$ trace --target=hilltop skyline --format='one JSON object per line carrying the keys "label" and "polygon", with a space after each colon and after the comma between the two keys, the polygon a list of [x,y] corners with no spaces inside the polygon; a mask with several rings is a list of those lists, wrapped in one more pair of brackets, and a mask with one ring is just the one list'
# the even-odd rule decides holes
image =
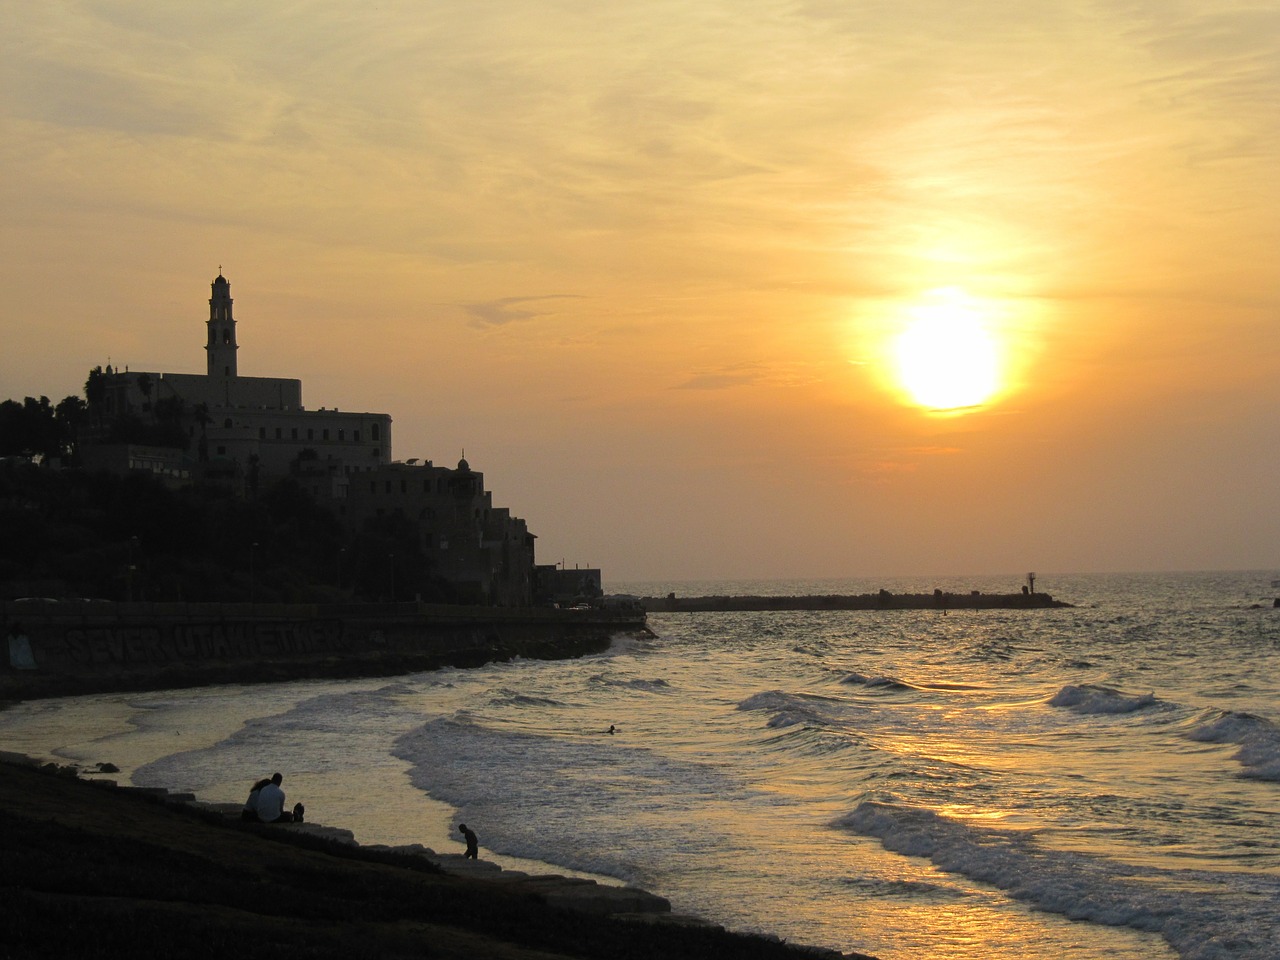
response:
{"label": "hilltop skyline", "polygon": [[[1280,352],[1272,344],[1280,297],[1274,261],[1280,224],[1280,11],[1254,4],[996,5],[782,3],[667,5],[385,3],[370,11],[318,0],[274,10],[234,3],[214,11],[149,2],[105,8],[86,1],[13,8],[0,95],[5,303],[0,398],[79,393],[91,366],[201,373],[209,281],[221,270],[234,284],[241,375],[303,379],[305,406],[390,413],[397,459],[471,460],[500,501],[538,534],[538,562],[602,567],[607,581],[1209,569],[1279,568]],[[897,355],[919,324],[923,344],[946,343],[945,359]],[[990,366],[989,382],[943,383]]]}

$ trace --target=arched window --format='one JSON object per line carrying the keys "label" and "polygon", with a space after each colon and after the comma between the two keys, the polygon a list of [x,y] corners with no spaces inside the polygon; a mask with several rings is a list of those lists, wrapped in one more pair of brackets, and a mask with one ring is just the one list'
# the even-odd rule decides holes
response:
{"label": "arched window", "polygon": [[376,423],[371,425],[371,437],[373,441],[380,441],[380,425]]}
{"label": "arched window", "polygon": [[224,429],[231,429],[233,424],[232,423],[232,418],[228,418],[224,420]]}

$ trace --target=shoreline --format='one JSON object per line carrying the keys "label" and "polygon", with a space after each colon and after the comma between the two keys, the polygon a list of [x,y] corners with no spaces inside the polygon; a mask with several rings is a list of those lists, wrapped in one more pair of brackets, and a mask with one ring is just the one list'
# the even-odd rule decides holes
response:
{"label": "shoreline", "polygon": [[[380,883],[419,885],[423,876],[448,889],[448,898],[470,901],[469,911],[450,925],[448,910],[430,924],[449,926],[457,948],[432,955],[514,957],[532,946],[544,956],[585,957],[609,953],[616,956],[808,958],[875,960],[860,954],[791,945],[769,937],[735,933],[697,918],[673,915],[666,899],[633,887],[613,887],[585,879],[504,869],[488,861],[467,861],[458,854],[441,854],[417,844],[396,847],[358,844],[350,830],[318,823],[278,825],[244,824],[239,819],[240,804],[203,803],[190,794],[115,784],[107,764],[99,772],[37,761],[24,755],[0,752],[0,809],[13,865],[6,882],[10,904],[32,906],[32,910],[10,910],[5,931],[7,943],[24,946],[14,956],[56,956],[68,951],[87,956],[135,956],[147,949],[137,938],[138,912],[148,913],[148,936],[164,936],[167,951],[183,945],[186,956],[264,955],[240,946],[200,954],[195,936],[212,914],[232,910],[249,943],[281,934],[276,904],[289,899],[290,879],[305,869],[311,886],[340,902],[321,919],[337,955],[347,955],[353,938],[363,946],[355,955],[374,956],[402,938],[413,917],[401,917],[394,930],[373,929],[358,909],[345,921],[332,919],[360,888],[349,883],[346,873],[372,870]],[[263,912],[223,901],[236,895],[221,890],[208,861],[243,863],[247,846],[283,857],[287,864],[263,878]],[[170,871],[174,850],[190,856],[196,847],[201,854],[182,875],[182,899],[164,907],[165,894],[153,890],[130,905],[115,873],[124,870],[137,885]],[[486,920],[473,930],[468,921],[478,915],[490,918],[509,910],[524,917],[507,938],[493,943],[493,922]],[[37,930],[29,920],[53,906],[64,921],[61,931]],[[326,956],[309,941],[295,952],[280,943],[271,944],[274,957]],[[76,935],[80,915],[90,921],[91,943],[66,944],[58,938]],[[105,858],[94,851],[103,844],[115,851]],[[68,898],[61,889],[70,882],[78,891]],[[24,870],[27,853],[40,864]],[[116,949],[111,931],[117,928],[122,940]],[[512,943],[527,939],[567,942]],[[393,879],[382,875],[394,867],[398,872]],[[421,890],[409,899],[420,905]]]}

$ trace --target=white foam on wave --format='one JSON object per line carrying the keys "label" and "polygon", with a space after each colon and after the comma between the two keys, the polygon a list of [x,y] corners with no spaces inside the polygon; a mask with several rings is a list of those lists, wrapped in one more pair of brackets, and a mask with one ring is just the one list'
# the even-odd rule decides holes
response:
{"label": "white foam on wave", "polygon": [[1243,775],[1255,779],[1280,782],[1280,730],[1270,721],[1249,713],[1229,711],[1217,714],[1215,718],[1197,726],[1188,734],[1188,738],[1200,742],[1236,744],[1241,748],[1234,758],[1246,768]]}
{"label": "white foam on wave", "polygon": [[1081,714],[1121,714],[1135,712],[1155,705],[1160,702],[1153,693],[1142,695],[1128,694],[1105,686],[1085,684],[1064,686],[1047,702],[1050,706],[1066,708]]}
{"label": "white foam on wave", "polygon": [[409,689],[398,683],[374,689],[330,692],[299,698],[305,687],[296,688],[293,701],[280,701],[280,711],[245,718],[233,732],[195,749],[179,750],[163,755],[138,768],[132,777],[134,784],[192,790],[205,799],[227,799],[228,777],[234,777],[236,795],[247,784],[274,771],[306,771],[309,776],[331,777],[352,769],[376,767],[386,752],[379,749],[395,729],[407,727],[418,715],[398,705],[395,695]]}
{"label": "white foam on wave", "polygon": [[411,765],[410,779],[414,786],[455,807],[460,818],[482,832],[482,841],[509,854],[646,885],[675,859],[710,853],[730,841],[704,822],[695,830],[668,831],[666,825],[699,818],[709,795],[727,802],[749,795],[741,784],[712,765],[672,760],[610,737],[547,736],[491,729],[461,711],[417,726],[395,740],[394,754]]}
{"label": "white foam on wave", "polygon": [[1016,899],[1073,919],[1158,933],[1186,960],[1275,960],[1275,944],[1280,936],[1280,878],[1247,874],[1151,870],[1083,854],[1051,850],[1038,846],[1034,832],[974,827],[962,821],[943,817],[928,809],[868,800],[833,825],[856,833],[877,838],[888,851],[930,859],[939,868],[999,887]]}

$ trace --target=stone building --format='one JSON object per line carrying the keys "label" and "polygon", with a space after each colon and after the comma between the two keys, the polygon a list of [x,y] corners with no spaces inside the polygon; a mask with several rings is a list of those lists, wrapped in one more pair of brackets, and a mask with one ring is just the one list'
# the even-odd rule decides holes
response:
{"label": "stone building", "polygon": [[212,284],[206,342],[206,374],[133,372],[105,369],[102,404],[106,422],[123,417],[155,420],[160,409],[176,416],[189,444],[185,458],[174,449],[166,461],[149,448],[131,446],[111,453],[103,443],[88,457],[103,465],[127,464],[132,470],[163,462],[165,473],[238,484],[249,494],[258,483],[292,475],[319,503],[332,509],[348,529],[357,530],[379,517],[401,517],[415,532],[431,578],[447,582],[457,596],[476,603],[510,606],[528,605],[533,599],[534,539],[524,521],[493,505],[480,475],[461,459],[456,469],[392,461],[391,418],[388,414],[341,412],[335,409],[308,410],[303,406],[301,380],[238,375],[238,343],[229,282],[220,273]]}
{"label": "stone building", "polygon": [[337,467],[343,475],[375,469],[391,462],[391,418],[388,414],[340,412],[335,409],[306,410],[302,402],[302,383],[296,379],[239,376],[236,328],[229,282],[220,273],[212,284],[206,342],[207,372],[202,374],[105,371],[103,406],[108,419],[131,415],[144,419],[156,417],[157,411],[176,401],[195,461],[211,464],[214,474],[247,474],[255,467],[264,476],[285,476],[302,451],[312,451],[322,461]]}
{"label": "stone building", "polygon": [[334,507],[346,525],[356,528],[379,517],[400,517],[416,531],[419,548],[427,561],[429,574],[450,583],[459,595],[473,602],[504,606],[527,606],[533,598],[534,536],[528,532],[525,521],[492,504],[492,494],[484,489],[483,474],[473,471],[463,458],[454,469],[425,464],[393,463],[349,479],[345,495]]}

